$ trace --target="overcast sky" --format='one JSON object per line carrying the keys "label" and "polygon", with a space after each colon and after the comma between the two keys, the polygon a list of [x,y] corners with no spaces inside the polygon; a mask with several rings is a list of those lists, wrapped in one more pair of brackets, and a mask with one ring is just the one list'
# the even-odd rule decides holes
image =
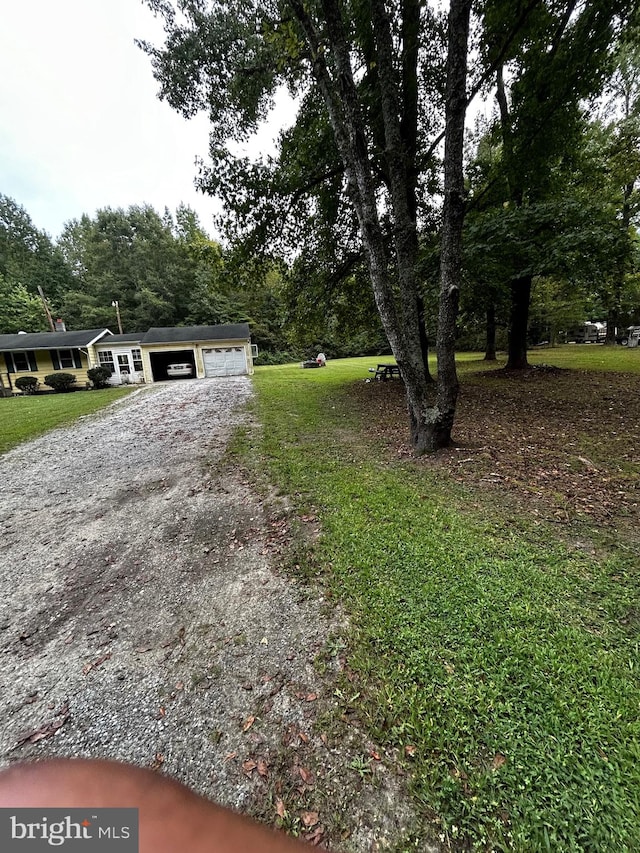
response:
{"label": "overcast sky", "polygon": [[162,27],[141,0],[0,0],[0,192],[13,198],[26,209],[36,226],[56,238],[67,221],[106,206],[117,207],[148,203],[162,213],[166,205],[173,211],[182,200],[198,211],[203,227],[213,234],[211,219],[217,203],[194,190],[195,156],[206,157],[208,145],[207,119],[202,116],[188,122],[157,98],[149,59],[134,43],[134,37],[161,43]]}

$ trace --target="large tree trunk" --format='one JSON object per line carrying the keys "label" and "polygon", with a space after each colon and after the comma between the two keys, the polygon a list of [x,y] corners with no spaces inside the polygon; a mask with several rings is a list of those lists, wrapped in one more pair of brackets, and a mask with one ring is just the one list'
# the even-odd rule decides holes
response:
{"label": "large tree trunk", "polygon": [[492,302],[487,305],[486,312],[486,339],[484,360],[491,361],[496,361],[496,327],[495,306],[493,302]]}
{"label": "large tree trunk", "polygon": [[389,257],[379,216],[376,184],[357,86],[354,80],[342,10],[338,0],[321,0],[326,29],[326,43],[321,40],[302,0],[290,0],[292,9],[303,27],[310,51],[315,79],[323,96],[347,178],[367,258],[372,288],[381,319],[405,383],[413,449],[418,454],[434,451],[450,443],[458,386],[454,360],[455,326],[459,292],[463,201],[462,156],[466,94],[467,43],[471,0],[452,0],[449,23],[449,53],[446,104],[445,165],[445,194],[442,236],[441,288],[437,346],[438,364],[438,383],[435,407],[430,399],[429,377],[423,352],[416,273],[418,246],[414,199],[416,163],[411,141],[413,131],[400,123],[401,113],[406,121],[413,120],[414,109],[403,113],[398,98],[394,41],[384,0],[370,0],[371,22],[376,51],[377,73],[385,140],[385,160],[392,213],[394,253]]}
{"label": "large tree trunk", "polygon": [[622,215],[620,221],[620,247],[616,267],[610,306],[607,315],[607,326],[606,343],[611,345],[615,344],[616,330],[620,324],[622,296],[624,289],[625,278],[629,263],[629,259],[632,253],[632,242],[630,238],[630,228],[632,216],[631,200],[635,185],[633,181],[625,185],[623,193]]}
{"label": "large tree trunk", "polygon": [[608,310],[606,318],[607,328],[605,342],[606,345],[615,345],[617,331],[620,324],[620,314],[615,305]]}
{"label": "large tree trunk", "polygon": [[511,305],[508,350],[508,361],[505,369],[512,370],[521,370],[529,367],[527,356],[527,341],[529,309],[532,280],[532,276],[528,275],[512,280],[511,285]]}
{"label": "large tree trunk", "polygon": [[[508,337],[508,358],[506,370],[520,370],[528,368],[527,349],[527,339],[532,276],[523,276],[512,280],[510,285],[511,297],[510,319]],[[514,176],[514,158],[511,120],[504,83],[502,65],[497,68],[496,77],[497,87],[496,96],[499,105],[507,184],[512,202],[517,206],[522,205],[523,191]]]}
{"label": "large tree trunk", "polygon": [[437,380],[437,408],[439,416],[433,427],[439,447],[450,444],[459,388],[455,360],[455,336],[462,271],[462,232],[464,216],[464,182],[463,167],[464,125],[466,113],[466,101],[467,53],[471,0],[451,0],[448,27],[448,41],[444,175],[444,196],[440,270],[441,278],[437,343],[438,375]]}
{"label": "large tree trunk", "polygon": [[418,296],[418,306],[419,326],[420,340],[422,356],[425,368],[425,377],[427,382],[433,383],[434,381],[431,375],[428,362],[429,348],[429,344],[426,321],[424,302],[421,296]]}

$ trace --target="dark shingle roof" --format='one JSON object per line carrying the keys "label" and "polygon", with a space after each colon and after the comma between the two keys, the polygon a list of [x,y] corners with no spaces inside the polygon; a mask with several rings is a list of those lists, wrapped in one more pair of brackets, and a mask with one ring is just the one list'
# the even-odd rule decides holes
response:
{"label": "dark shingle roof", "polygon": [[99,338],[111,334],[107,328],[61,332],[53,332],[18,334],[8,334],[0,335],[0,351],[15,351],[51,349],[63,349],[85,347]]}
{"label": "dark shingle roof", "polygon": [[146,333],[144,332],[136,332],[134,333],[116,334],[108,336],[101,340],[99,343],[110,344],[141,342]]}
{"label": "dark shingle roof", "polygon": [[176,327],[161,327],[151,328],[142,339],[144,345],[164,343],[221,340],[246,340],[250,338],[249,323],[208,326]]}

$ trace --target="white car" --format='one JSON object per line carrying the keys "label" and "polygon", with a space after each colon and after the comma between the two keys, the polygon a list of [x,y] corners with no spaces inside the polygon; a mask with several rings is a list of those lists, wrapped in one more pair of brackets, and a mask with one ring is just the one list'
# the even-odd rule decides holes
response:
{"label": "white car", "polygon": [[167,365],[167,374],[168,378],[185,377],[191,377],[193,374],[193,365],[186,363],[177,363]]}

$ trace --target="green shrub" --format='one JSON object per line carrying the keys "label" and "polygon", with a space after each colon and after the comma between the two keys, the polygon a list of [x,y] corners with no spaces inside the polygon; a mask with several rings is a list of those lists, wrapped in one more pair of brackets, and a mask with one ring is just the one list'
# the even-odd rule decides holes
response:
{"label": "green shrub", "polygon": [[76,379],[75,375],[63,372],[46,375],[44,379],[44,383],[58,393],[68,392],[75,389],[72,387],[76,384]]}
{"label": "green shrub", "polygon": [[39,380],[33,376],[21,376],[15,380],[15,386],[26,395],[31,395],[36,393],[39,385]]}
{"label": "green shrub", "polygon": [[111,371],[105,367],[97,366],[89,369],[87,373],[88,378],[91,382],[94,389],[100,389],[108,387],[108,381],[111,376]]}

